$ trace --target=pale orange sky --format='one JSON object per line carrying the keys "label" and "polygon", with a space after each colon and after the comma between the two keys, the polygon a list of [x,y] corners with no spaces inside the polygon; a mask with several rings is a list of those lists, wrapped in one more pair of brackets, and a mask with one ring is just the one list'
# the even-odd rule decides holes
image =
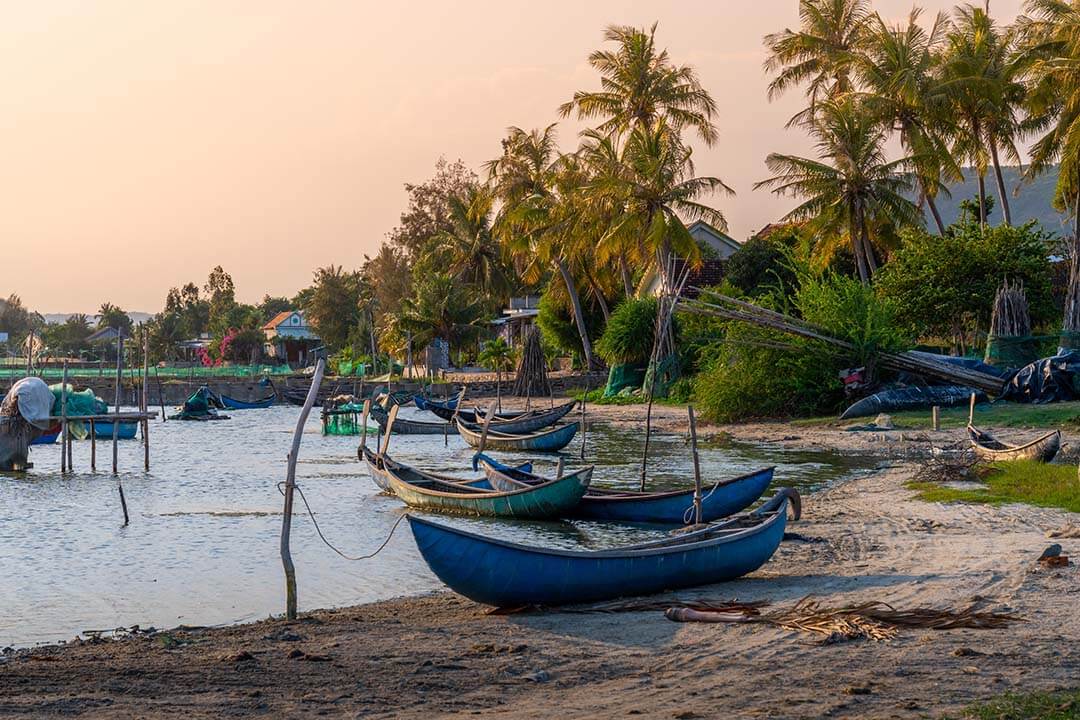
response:
{"label": "pale orange sky", "polygon": [[[0,282],[0,294],[18,293],[31,308],[44,312],[92,312],[106,299],[129,310],[160,311],[168,287],[193,280],[202,285],[211,266],[221,263],[236,281],[239,300],[255,302],[265,293],[291,295],[310,282],[313,268],[332,263],[356,268],[395,224],[406,200],[402,183],[427,179],[440,155],[476,166],[496,155],[506,126],[538,127],[558,120],[556,108],[576,90],[597,87],[596,75],[585,63],[607,24],[660,25],[658,37],[677,63],[691,63],[720,105],[718,145],[695,153],[698,173],[720,176],[739,193],[735,198],[715,197],[737,240],[782,214],[793,203],[750,188],[767,175],[763,157],[771,151],[808,153],[807,138],[782,126],[802,102],[797,93],[771,104],[765,99],[762,36],[797,23],[795,0],[649,2],[602,0],[539,3],[514,0],[452,3],[421,0],[387,3],[273,0],[96,0],[5,3],[0,16],[0,196],[0,257],[20,265]],[[888,17],[905,17],[911,1],[877,0],[874,7]],[[993,0],[992,11],[1003,23],[1014,19],[1021,0]],[[563,148],[576,146],[577,122],[560,123]],[[953,3],[927,1],[926,16]]]}

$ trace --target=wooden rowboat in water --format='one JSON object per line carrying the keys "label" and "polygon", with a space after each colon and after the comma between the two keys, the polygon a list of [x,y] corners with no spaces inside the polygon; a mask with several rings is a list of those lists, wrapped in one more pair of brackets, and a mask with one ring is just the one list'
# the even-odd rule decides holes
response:
{"label": "wooden rowboat in water", "polygon": [[[512,434],[488,430],[484,447],[492,449],[515,451],[558,452],[571,442],[579,427],[579,423],[570,423],[537,432],[525,434]],[[482,429],[463,423],[459,425],[459,434],[470,446],[480,449],[484,433]]]}
{"label": "wooden rowboat in water", "polygon": [[979,429],[969,423],[967,428],[973,451],[982,460],[994,462],[999,461],[1032,460],[1040,462],[1050,462],[1058,453],[1061,443],[1061,431],[1049,432],[1027,443],[1014,445],[1000,441],[990,433]]}
{"label": "wooden rowboat in water", "polygon": [[735,579],[760,567],[772,557],[781,542],[786,525],[789,500],[798,508],[796,491],[784,487],[757,511],[671,538],[606,550],[566,550],[537,547],[490,537],[408,514],[410,526],[421,555],[435,575],[454,591],[479,603],[509,608],[533,605],[556,605],[588,602],[709,584]]}

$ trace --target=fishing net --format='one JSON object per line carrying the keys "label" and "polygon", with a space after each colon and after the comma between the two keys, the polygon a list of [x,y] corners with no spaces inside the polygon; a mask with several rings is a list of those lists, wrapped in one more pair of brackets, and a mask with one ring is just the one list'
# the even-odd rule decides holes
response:
{"label": "fishing net", "polygon": [[991,365],[1001,367],[1020,368],[1039,358],[1040,338],[1031,335],[1019,336],[1001,336],[992,334],[988,336],[985,357],[985,362]]}
{"label": "fishing net", "polygon": [[680,366],[678,357],[674,354],[670,354],[655,365],[651,364],[645,373],[643,387],[647,389],[651,383],[655,383],[653,393],[654,397],[666,397],[671,387],[680,377]]}
{"label": "fishing net", "polygon": [[209,387],[204,385],[199,388],[186,399],[180,413],[169,417],[170,419],[183,420],[200,420],[222,418],[226,417],[217,415],[216,410],[225,408],[223,402]]}
{"label": "fishing net", "polygon": [[[362,421],[362,405],[354,403],[349,403],[330,411],[324,412],[322,429],[323,435],[359,436],[364,428]],[[378,427],[369,423],[367,427],[368,434],[378,433]]]}
{"label": "fishing net", "polygon": [[[73,385],[67,384],[67,405],[66,412],[67,416],[92,415],[101,415],[109,412],[109,406],[106,401],[95,395],[92,389],[88,388],[80,392],[75,392]],[[59,417],[63,412],[63,403],[64,385],[61,383],[48,386],[54,398],[51,414]],[[72,436],[79,440],[85,439],[89,434],[89,430],[85,422],[69,422],[69,430]]]}
{"label": "fishing net", "polygon": [[603,396],[607,398],[615,396],[628,387],[639,389],[643,386],[645,378],[645,368],[639,365],[625,364],[618,364],[610,368],[607,382]]}

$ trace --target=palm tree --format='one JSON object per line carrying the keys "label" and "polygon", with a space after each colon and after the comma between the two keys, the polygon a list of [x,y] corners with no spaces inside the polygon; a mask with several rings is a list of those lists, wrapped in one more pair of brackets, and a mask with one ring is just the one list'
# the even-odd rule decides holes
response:
{"label": "palm tree", "polygon": [[579,186],[578,168],[567,166],[567,158],[558,154],[555,124],[528,132],[512,126],[503,142],[503,155],[486,164],[493,193],[502,203],[494,224],[495,231],[512,253],[526,263],[525,280],[538,281],[544,267],[554,266],[566,286],[587,367],[594,367],[595,360],[579,293],[571,269],[575,247],[570,231],[577,213],[574,196]]}
{"label": "palm tree", "polygon": [[480,324],[486,316],[481,298],[461,287],[456,278],[448,272],[432,272],[417,280],[413,296],[405,300],[396,321],[398,333],[422,347],[427,346],[436,338],[444,340],[452,349],[475,337],[480,329]]}
{"label": "palm tree", "polygon": [[1050,169],[1056,163],[1060,163],[1053,205],[1060,209],[1071,208],[1074,215],[1074,237],[1080,238],[1080,4],[1058,0],[1027,0],[1026,15],[1017,21],[1023,40],[1022,50],[1032,60],[1028,69],[1027,128],[1041,135],[1032,146],[1027,174],[1029,178]]}
{"label": "palm tree", "polygon": [[513,284],[506,265],[502,246],[492,237],[491,226],[493,200],[491,193],[478,187],[471,187],[461,196],[453,195],[448,198],[449,230],[440,233],[437,238],[443,245],[449,256],[450,267],[455,268],[457,277],[475,287],[478,291],[492,299],[499,299],[510,293]]}
{"label": "palm tree", "polygon": [[604,40],[618,44],[615,50],[596,50],[588,57],[590,65],[601,74],[602,91],[577,91],[572,99],[558,108],[561,115],[566,118],[576,111],[578,119],[603,119],[598,129],[603,133],[617,135],[639,126],[649,126],[662,117],[677,130],[688,128],[695,130],[706,145],[712,145],[717,140],[717,132],[712,120],[717,111],[716,103],[701,84],[694,69],[689,66],[677,66],[672,63],[666,49],[658,51],[655,39],[656,23],[647,30],[624,26],[609,26],[606,30]]}
{"label": "palm tree", "polygon": [[779,97],[791,87],[806,84],[809,107],[791,118],[787,126],[811,121],[817,105],[823,100],[839,97],[853,90],[852,70],[856,59],[866,43],[870,14],[867,0],[799,0],[799,30],[786,29],[766,36],[764,42],[769,53],[764,65],[766,71],[775,74],[768,87],[769,100]]}
{"label": "palm tree", "polygon": [[514,348],[507,344],[504,338],[499,337],[485,343],[479,355],[478,359],[482,366],[496,371],[497,381],[497,411],[501,413],[501,376],[504,369],[509,369],[513,364],[515,356]]}
{"label": "palm tree", "polygon": [[844,99],[820,103],[811,131],[817,141],[818,159],[771,153],[765,162],[774,176],[755,184],[755,189],[765,187],[780,195],[790,195],[802,199],[802,203],[784,217],[784,221],[809,221],[809,230],[819,238],[836,237],[839,229],[846,233],[853,251],[859,276],[864,284],[869,281],[877,265],[871,241],[871,228],[885,220],[890,225],[921,224],[921,216],[916,205],[905,195],[914,187],[910,175],[911,159],[906,157],[891,161],[886,159],[884,148],[888,132],[851,96]]}
{"label": "palm tree", "polygon": [[[650,126],[637,126],[629,134],[621,151],[619,164],[612,164],[592,181],[589,191],[590,196],[615,204],[621,211],[614,219],[603,240],[621,248],[636,241],[643,248],[645,256],[654,258],[663,273],[668,269],[667,259],[673,254],[692,262],[700,259],[700,250],[687,229],[684,220],[704,220],[720,229],[726,229],[727,223],[722,213],[701,201],[704,196],[717,192],[733,194],[732,190],[718,178],[710,176],[695,176],[691,150],[680,142],[674,129],[668,126],[663,118]],[[583,152],[588,156],[595,153],[594,146],[605,139],[595,133],[587,135]],[[669,288],[674,278],[664,277]]]}
{"label": "palm tree", "polygon": [[[1015,142],[1020,129],[1019,109],[1024,101],[1025,92],[1022,77],[1027,59],[1024,54],[1015,52],[1012,32],[1001,31],[983,9],[967,5],[956,8],[944,51],[941,68],[942,82],[940,87],[949,99],[958,123],[953,142],[953,156],[971,163],[978,175],[980,202],[985,196],[985,175],[992,164],[1005,224],[1011,225],[1012,217],[1001,169],[1000,155],[1004,153],[1008,159],[1019,164],[1020,158]],[[984,206],[980,211],[980,222],[985,224],[987,214]]]}
{"label": "palm tree", "polygon": [[946,141],[952,125],[946,102],[935,73],[948,26],[947,16],[940,12],[927,31],[918,24],[920,9],[911,10],[906,26],[891,27],[875,14],[864,48],[855,65],[867,108],[889,129],[897,132],[905,152],[912,157],[921,197],[928,207],[940,234],[944,234],[945,227],[935,201],[938,191],[943,190],[942,173],[959,180],[961,175],[952,160]]}

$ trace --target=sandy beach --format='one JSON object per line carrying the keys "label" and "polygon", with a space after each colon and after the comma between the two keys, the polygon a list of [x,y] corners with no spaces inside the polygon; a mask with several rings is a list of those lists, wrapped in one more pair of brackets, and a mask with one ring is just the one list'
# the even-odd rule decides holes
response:
{"label": "sandy beach", "polygon": [[[941,505],[914,500],[904,485],[918,465],[900,458],[885,469],[804,497],[803,519],[788,526],[795,534],[762,569],[736,582],[674,593],[656,600],[768,601],[773,608],[787,608],[809,594],[826,607],[880,600],[898,607],[966,608],[1015,613],[1025,621],[995,630],[904,630],[892,641],[821,644],[820,637],[760,625],[684,624],[668,621],[660,610],[614,613],[540,612],[500,616],[449,592],[335,610],[310,612],[296,622],[277,620],[217,629],[184,629],[7,652],[0,663],[0,716],[117,718],[214,717],[438,717],[464,715],[522,718],[550,716],[553,710],[566,717],[930,717],[952,714],[972,702],[1004,692],[1074,687],[1080,672],[1079,572],[1076,565],[1047,569],[1035,561],[1049,542],[1061,542],[1065,555],[1080,556],[1080,538],[1047,539],[1078,518],[1067,512],[1019,506]],[[763,424],[706,430],[745,439],[878,452],[902,443],[834,429]],[[658,426],[674,430],[683,416],[682,409],[662,407],[655,412]],[[596,412],[615,422],[641,418],[640,408],[602,408]]]}

